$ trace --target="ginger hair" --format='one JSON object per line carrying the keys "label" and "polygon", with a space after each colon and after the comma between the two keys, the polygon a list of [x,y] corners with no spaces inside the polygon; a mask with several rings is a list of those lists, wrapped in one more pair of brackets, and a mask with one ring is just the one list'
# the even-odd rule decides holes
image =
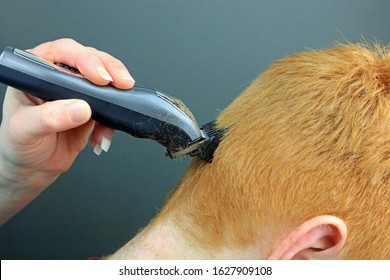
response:
{"label": "ginger hair", "polygon": [[184,232],[210,248],[222,245],[245,245],[257,238],[269,236],[276,239],[287,228],[297,227],[308,218],[318,215],[335,215],[344,220],[348,228],[347,243],[338,257],[346,259],[390,259],[389,203],[390,171],[390,48],[379,45],[346,44],[323,50],[302,52],[276,61],[235,100],[218,118],[218,126],[229,128],[215,153],[211,165],[195,158],[179,185],[169,198],[154,223],[168,217],[174,220]]}

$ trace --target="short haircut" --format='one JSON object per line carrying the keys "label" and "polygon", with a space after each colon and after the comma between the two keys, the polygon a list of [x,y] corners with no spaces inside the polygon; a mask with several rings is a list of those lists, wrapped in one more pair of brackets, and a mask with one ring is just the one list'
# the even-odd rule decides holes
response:
{"label": "short haircut", "polygon": [[260,237],[268,238],[272,244],[287,234],[286,230],[299,226],[304,220],[317,215],[335,215],[345,220],[348,230],[347,243],[338,257],[348,259],[390,259],[389,202],[390,194],[390,56],[389,47],[378,44],[345,44],[328,49],[298,53],[276,61],[235,100],[217,119],[218,127],[229,128],[215,153],[211,165],[195,158],[179,185],[170,196],[156,220],[171,218],[187,233],[209,247],[224,245],[244,245]]}

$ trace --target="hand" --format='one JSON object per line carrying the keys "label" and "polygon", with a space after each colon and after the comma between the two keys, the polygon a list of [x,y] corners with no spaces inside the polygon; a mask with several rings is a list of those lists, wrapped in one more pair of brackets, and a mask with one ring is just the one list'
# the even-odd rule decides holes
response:
{"label": "hand", "polygon": [[[95,148],[95,152],[99,154],[102,148],[107,150],[111,142],[114,131],[91,120],[91,110],[88,104],[81,100],[62,100],[47,102],[12,88],[8,88],[4,99],[2,123],[0,129],[0,189],[5,182],[13,182],[17,185],[23,185],[24,193],[31,191],[32,199],[70,167],[79,153],[87,144],[89,136],[91,134],[91,145]],[[118,60],[108,54],[89,47],[85,47],[70,39],[62,39],[42,44],[28,51],[50,62],[59,62],[77,68],[85,78],[98,85],[106,85],[110,83],[118,88],[128,89],[134,86],[134,81],[125,66]]]}

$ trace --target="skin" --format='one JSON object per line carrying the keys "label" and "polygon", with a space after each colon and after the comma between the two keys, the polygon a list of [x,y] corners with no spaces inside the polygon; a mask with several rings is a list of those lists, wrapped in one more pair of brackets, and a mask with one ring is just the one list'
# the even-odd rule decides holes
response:
{"label": "skin", "polygon": [[224,245],[216,247],[206,245],[199,242],[190,236],[177,225],[174,220],[168,219],[157,219],[150,224],[119,250],[107,258],[112,260],[135,259],[143,260],[148,259],[153,260],[176,259],[247,259],[251,260],[258,259],[283,260],[295,259],[297,260],[320,259],[336,259],[345,244],[348,235],[346,226],[343,220],[335,216],[329,215],[319,215],[305,221],[298,227],[294,227],[286,225],[277,236],[268,234],[266,238],[262,235],[246,244],[240,245]]}
{"label": "skin", "polygon": [[[111,141],[114,131],[91,120],[91,109],[86,102],[79,100],[62,100],[47,102],[12,88],[8,88],[5,97],[3,107],[3,117],[0,129],[0,226],[32,200],[71,166],[78,154],[86,146],[89,136],[92,147],[100,147],[103,138]],[[110,84],[121,89],[129,89],[134,86],[134,80],[122,62],[108,54],[80,44],[71,39],[61,39],[42,44],[28,51],[50,62],[59,62],[77,68],[86,79],[98,85],[105,85]]]}

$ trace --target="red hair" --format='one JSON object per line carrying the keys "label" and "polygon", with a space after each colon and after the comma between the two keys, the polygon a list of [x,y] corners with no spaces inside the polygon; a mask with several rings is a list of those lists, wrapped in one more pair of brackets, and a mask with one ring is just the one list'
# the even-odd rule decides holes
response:
{"label": "red hair", "polygon": [[299,53],[276,61],[218,117],[218,126],[230,128],[216,151],[213,161],[210,165],[195,158],[179,185],[167,201],[165,206],[155,221],[172,217],[184,231],[206,246],[243,245],[262,237],[268,237],[273,245],[285,234],[286,228],[294,228],[310,217],[318,215],[335,215],[345,220],[349,233],[347,242],[339,257],[350,259],[390,259],[389,203],[390,191],[390,54],[389,47],[356,45],[340,45],[331,49]]}

